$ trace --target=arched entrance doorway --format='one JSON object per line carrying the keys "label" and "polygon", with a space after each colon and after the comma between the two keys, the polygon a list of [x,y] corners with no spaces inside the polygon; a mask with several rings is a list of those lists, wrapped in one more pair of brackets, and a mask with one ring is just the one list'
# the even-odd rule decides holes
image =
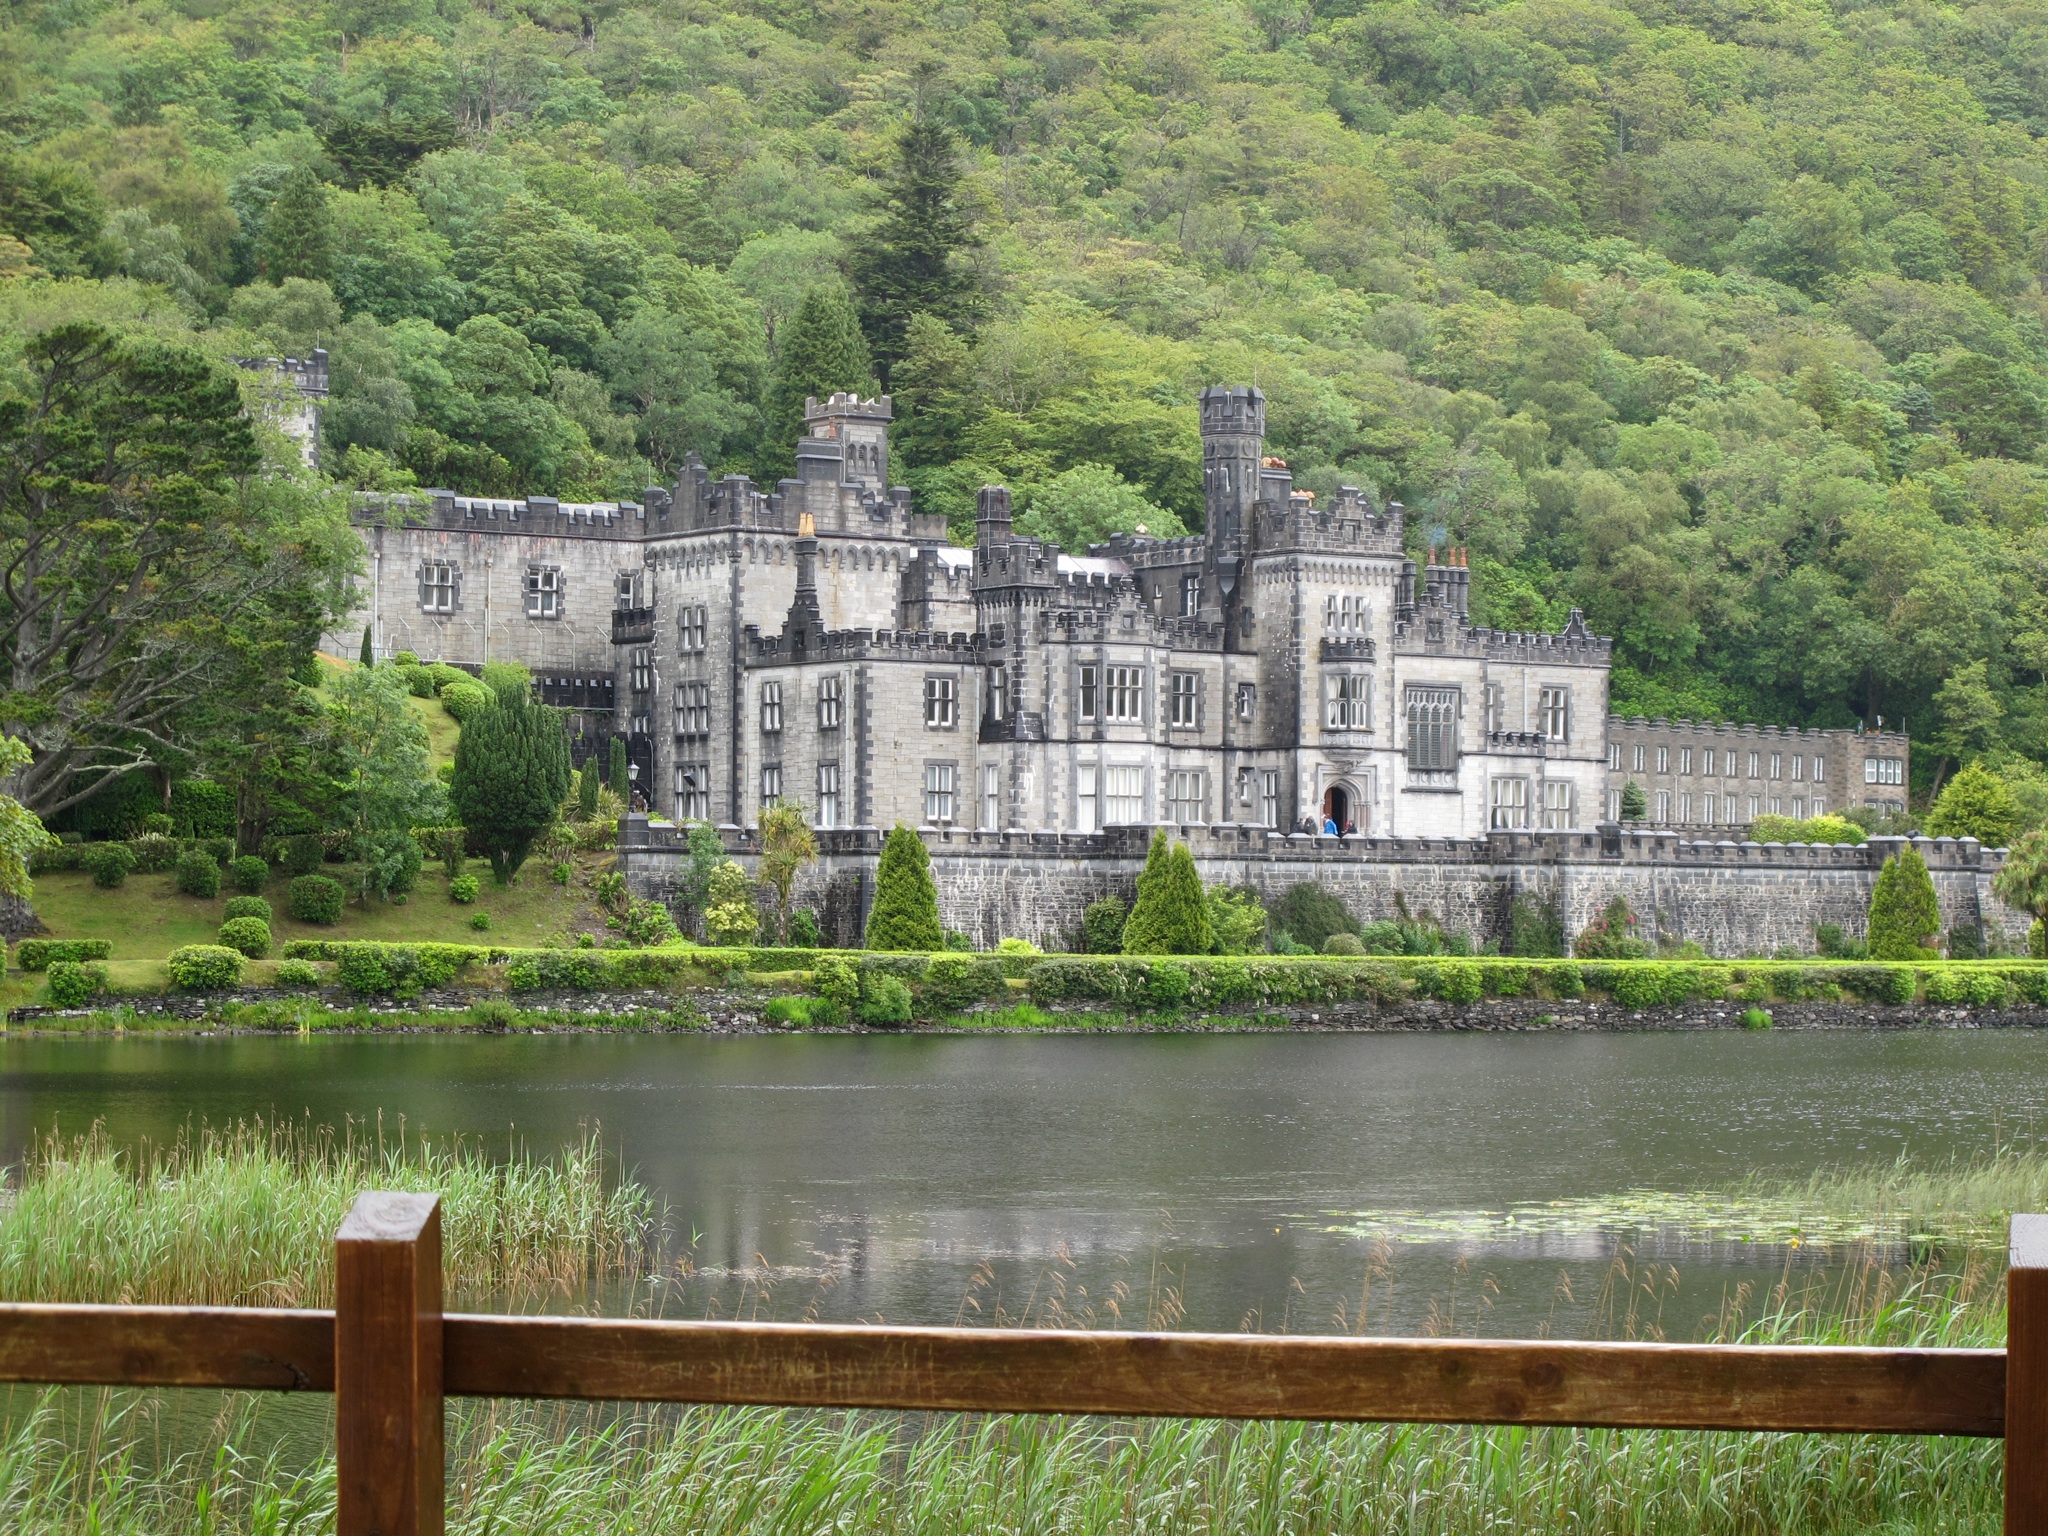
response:
{"label": "arched entrance doorway", "polygon": [[1323,822],[1318,831],[1332,823],[1341,835],[1356,819],[1356,797],[1350,787],[1342,784],[1333,784],[1327,788],[1323,800]]}

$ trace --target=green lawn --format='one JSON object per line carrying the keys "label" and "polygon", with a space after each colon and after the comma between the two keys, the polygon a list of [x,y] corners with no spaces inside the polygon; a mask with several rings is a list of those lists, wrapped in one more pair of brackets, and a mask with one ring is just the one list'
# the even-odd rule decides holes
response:
{"label": "green lawn", "polygon": [[[590,904],[583,877],[610,863],[610,854],[578,855],[578,877],[566,888],[557,884],[540,861],[530,862],[510,889],[493,886],[487,862],[472,859],[466,868],[481,880],[481,896],[473,906],[450,902],[447,878],[438,864],[429,864],[407,903],[350,903],[340,922],[327,928],[298,922],[288,914],[288,877],[276,873],[263,894],[273,907],[272,933],[279,946],[296,937],[532,945],[586,931],[603,936],[603,916]],[[120,888],[98,889],[83,872],[55,872],[36,878],[33,905],[50,937],[110,940],[116,980],[148,981],[156,974],[153,967],[178,946],[214,942],[225,901],[236,893],[224,884],[221,896],[209,902],[178,892],[171,872],[132,874]],[[0,1008],[33,1002],[42,978],[10,971],[0,992]],[[474,931],[469,920],[480,911],[493,919],[489,931]],[[124,976],[121,967],[133,963],[138,971]]]}

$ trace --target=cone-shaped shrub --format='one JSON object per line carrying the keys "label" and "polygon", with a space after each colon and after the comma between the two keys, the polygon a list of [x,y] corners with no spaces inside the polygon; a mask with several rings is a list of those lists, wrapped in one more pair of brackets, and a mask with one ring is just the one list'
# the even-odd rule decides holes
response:
{"label": "cone-shaped shrub", "polygon": [[476,712],[463,726],[455,754],[450,796],[459,818],[488,855],[496,882],[506,885],[518,871],[538,835],[552,825],[569,786],[570,762],[567,742],[557,710],[540,704],[508,702]]}
{"label": "cone-shaped shrub", "polygon": [[1924,957],[1926,942],[1940,930],[1940,913],[1933,883],[1923,859],[1909,846],[1883,864],[1873,893],[1867,929],[1870,958],[1877,960],[1915,960]]}
{"label": "cone-shaped shrub", "polygon": [[899,821],[889,834],[879,859],[875,895],[866,930],[866,947],[871,950],[934,951],[945,947],[927,851],[917,833]]}
{"label": "cone-shaped shrub", "polygon": [[1123,930],[1123,947],[1126,954],[1207,954],[1214,946],[1215,939],[1199,875],[1186,843],[1169,843],[1164,829],[1156,832],[1137,886],[1137,900]]}

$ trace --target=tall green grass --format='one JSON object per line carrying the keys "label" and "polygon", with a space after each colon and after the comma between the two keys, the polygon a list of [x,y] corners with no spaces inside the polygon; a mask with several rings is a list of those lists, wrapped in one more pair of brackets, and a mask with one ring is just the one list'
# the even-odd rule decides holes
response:
{"label": "tall green grass", "polygon": [[1891,1164],[1871,1164],[1822,1169],[1804,1180],[1753,1181],[1735,1191],[1737,1200],[1749,1197],[1824,1217],[1847,1217],[1906,1232],[2002,1240],[2008,1218],[2015,1212],[2048,1212],[2048,1150],[2029,1146],[2006,1146],[1985,1155],[1953,1157],[1945,1162],[1922,1162],[1903,1156]]}
{"label": "tall green grass", "polygon": [[118,1149],[100,1127],[73,1137],[53,1135],[36,1144],[15,1171],[0,1209],[0,1300],[306,1307],[332,1305],[334,1232],[357,1193],[372,1188],[440,1192],[444,1263],[450,1297],[511,1301],[580,1294],[593,1283],[635,1274],[647,1256],[658,1215],[653,1197],[638,1183],[612,1178],[594,1134],[546,1159],[494,1157],[475,1141],[424,1139],[381,1129],[258,1120],[186,1131],[166,1146]]}

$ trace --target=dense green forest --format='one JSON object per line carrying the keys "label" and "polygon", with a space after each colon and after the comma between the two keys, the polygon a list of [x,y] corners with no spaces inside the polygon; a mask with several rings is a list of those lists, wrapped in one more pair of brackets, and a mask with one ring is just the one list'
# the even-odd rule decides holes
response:
{"label": "dense green forest", "polygon": [[458,0],[14,0],[0,36],[0,367],[23,382],[23,338],[66,318],[182,336],[217,355],[329,348],[335,368],[325,467],[346,484],[630,496],[696,451],[720,473],[786,474],[794,413],[807,389],[882,385],[897,396],[900,476],[965,534],[976,485],[1007,481],[1038,526],[1073,541],[1130,523],[1200,526],[1196,388],[1252,381],[1269,395],[1272,448],[1320,495],[1352,482],[1409,505],[1412,541],[1469,544],[1484,622],[1553,627],[1573,604],[1618,640],[1615,704],[1626,711],[1909,728],[1924,777],[1981,756],[2023,780],[2048,753],[2048,302],[2048,11],[2020,0],[1959,4],[1786,0],[1313,0],[983,0],[600,0],[464,5]]}

